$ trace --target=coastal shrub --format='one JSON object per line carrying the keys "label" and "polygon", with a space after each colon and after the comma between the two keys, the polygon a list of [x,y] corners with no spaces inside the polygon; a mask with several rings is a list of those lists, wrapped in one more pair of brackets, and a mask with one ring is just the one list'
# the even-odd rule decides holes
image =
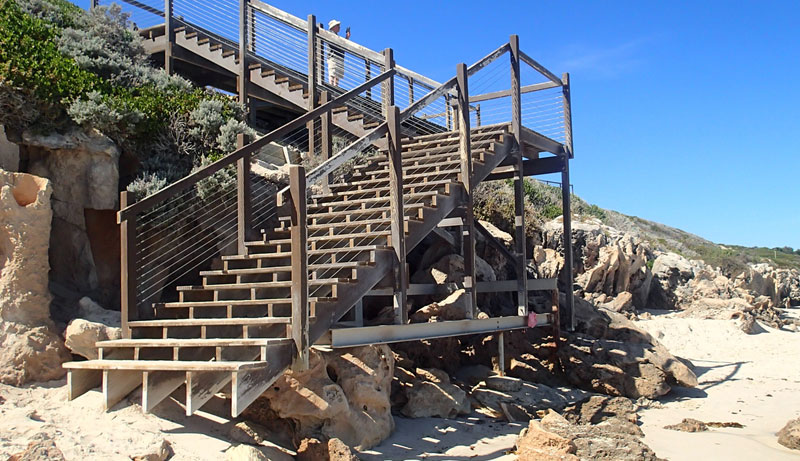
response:
{"label": "coastal shrub", "polygon": [[5,0],[0,3],[0,109],[0,124],[18,132],[30,129],[40,132],[65,131],[77,128],[98,130],[110,138],[127,154],[136,158],[137,170],[132,176],[130,190],[138,195],[152,192],[183,177],[195,168],[236,149],[236,134],[245,133],[252,137],[256,134],[243,122],[244,110],[235,100],[226,95],[196,87],[181,77],[168,75],[161,69],[151,67],[140,36],[134,31],[128,16],[116,5],[97,7],[88,12],[64,0]]}

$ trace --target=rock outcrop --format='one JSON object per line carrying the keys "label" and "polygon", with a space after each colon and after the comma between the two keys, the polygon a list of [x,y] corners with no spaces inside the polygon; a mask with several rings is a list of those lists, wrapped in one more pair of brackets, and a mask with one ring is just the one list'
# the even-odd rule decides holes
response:
{"label": "rock outcrop", "polygon": [[788,422],[777,434],[778,438],[778,443],[788,448],[796,450],[800,450],[800,418],[798,418]]}
{"label": "rock outcrop", "polygon": [[45,381],[59,378],[65,374],[60,365],[70,357],[61,339],[54,331],[54,326],[50,316],[51,295],[48,289],[48,251],[52,212],[50,206],[51,187],[48,180],[27,174],[0,172],[0,276],[0,383],[18,385],[31,381]]}
{"label": "rock outcrop", "polygon": [[63,453],[58,448],[50,436],[44,433],[40,433],[33,437],[33,440],[28,445],[25,450],[19,453],[15,454],[8,458],[8,461],[40,461],[44,460],[51,461],[65,461]]}
{"label": "rock outcrop", "polygon": [[391,413],[390,400],[391,382],[394,370],[394,357],[387,346],[368,346],[327,353],[312,351],[309,369],[304,371],[288,371],[275,382],[262,396],[268,403],[267,407],[279,418],[291,420],[296,428],[296,438],[300,440],[320,433],[329,438],[338,438],[348,445],[361,450],[370,448],[386,438],[394,428],[394,421]]}
{"label": "rock outcrop", "polygon": [[691,387],[697,386],[697,379],[693,371],[682,361],[675,357],[659,342],[648,333],[640,329],[622,315],[602,309],[598,309],[578,297],[576,304],[576,334],[568,334],[566,343],[559,349],[562,366],[569,381],[574,385],[586,390],[617,396],[654,398],[669,393],[672,384]]}
{"label": "rock outcrop", "polygon": [[[28,172],[49,179],[52,187],[53,228],[49,234],[50,242],[51,279],[64,290],[75,294],[76,298],[89,295],[106,305],[115,306],[119,299],[118,226],[113,215],[119,204],[119,171],[120,151],[111,139],[96,131],[75,130],[64,134],[54,133],[43,135],[30,131],[22,132],[21,146],[26,153]],[[70,300],[62,300],[63,309],[70,309]],[[61,320],[65,321],[74,315],[67,311]]]}
{"label": "rock outcrop", "polygon": [[443,370],[417,368],[413,371],[400,367],[396,367],[395,376],[404,403],[400,411],[405,416],[411,418],[432,417],[453,418],[459,415],[470,413],[471,407],[465,391],[451,383],[449,376]]}
{"label": "rock outcrop", "polygon": [[98,359],[96,342],[121,338],[122,334],[120,326],[121,319],[119,312],[104,309],[89,298],[85,297],[79,301],[80,311],[80,317],[73,320],[68,324],[64,334],[66,347],[74,354],[90,359]]}

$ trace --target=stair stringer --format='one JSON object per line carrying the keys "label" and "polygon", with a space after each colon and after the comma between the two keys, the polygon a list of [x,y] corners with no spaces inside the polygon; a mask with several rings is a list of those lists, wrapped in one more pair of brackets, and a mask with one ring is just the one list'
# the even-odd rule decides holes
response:
{"label": "stair stringer", "polygon": [[[392,271],[396,260],[393,250],[376,250],[376,263],[359,271],[357,284],[352,285],[346,290],[339,290],[344,296],[339,296],[335,302],[317,304],[316,319],[309,329],[310,340],[312,344],[322,336],[351,309],[353,305],[371,290]],[[406,249],[409,253],[454,210],[465,203],[465,193],[462,187],[456,187],[450,194],[437,196],[436,208],[424,208],[425,217],[420,221],[409,222],[409,230],[406,235]],[[513,136],[506,134],[501,142],[494,143],[493,154],[486,154],[484,163],[474,163],[473,176],[474,185],[480,183],[505,159],[515,151],[517,146]]]}

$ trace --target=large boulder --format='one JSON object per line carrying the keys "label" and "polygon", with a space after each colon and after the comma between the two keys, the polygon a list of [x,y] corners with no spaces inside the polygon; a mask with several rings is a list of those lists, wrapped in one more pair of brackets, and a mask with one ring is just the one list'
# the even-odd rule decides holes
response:
{"label": "large boulder", "polygon": [[573,384],[583,389],[615,396],[656,398],[669,392],[672,384],[688,387],[697,386],[697,377],[685,363],[672,355],[664,346],[648,333],[637,327],[623,315],[597,308],[578,297],[575,302],[577,320],[575,333],[567,335],[568,339],[559,350],[562,365],[568,380]]}
{"label": "large boulder", "polygon": [[[429,283],[442,284],[452,282],[462,282],[464,275],[464,260],[463,256],[455,254],[451,254],[443,257],[432,266],[424,270],[418,272],[412,276],[412,283]],[[476,256],[476,275],[477,281],[496,281],[496,276],[491,266],[485,261]]]}
{"label": "large boulder", "polygon": [[779,443],[788,448],[796,450],[800,450],[800,418],[797,418],[788,422],[777,434]]}
{"label": "large boulder", "polygon": [[400,411],[403,415],[410,418],[433,417],[453,418],[461,414],[470,413],[471,407],[465,391],[450,382],[449,376],[443,370],[417,368],[413,372],[400,368],[396,372],[396,378],[400,381],[405,400],[405,404]]}
{"label": "large boulder", "polygon": [[120,327],[121,317],[119,312],[106,310],[88,297],[84,297],[79,301],[80,311],[80,317],[70,321],[64,333],[66,347],[74,354],[90,359],[98,359],[98,353],[95,344],[99,341],[121,339],[122,331]]}
{"label": "large boulder", "polygon": [[345,443],[360,450],[371,448],[390,435],[394,427],[390,403],[391,382],[394,371],[394,360],[391,350],[386,346],[367,346],[326,353],[311,351],[309,370],[299,371],[288,371],[275,382],[262,396],[268,403],[268,407],[277,417],[294,421],[299,440],[321,433],[327,437],[340,439]]}
{"label": "large boulder", "polygon": [[19,385],[31,381],[43,381],[57,379],[65,374],[60,364],[69,359],[69,355],[50,318],[50,306],[51,298],[48,288],[48,276],[49,270],[48,251],[52,212],[50,206],[51,187],[48,180],[27,174],[10,173],[0,170],[0,222],[4,223],[0,229],[0,383]]}
{"label": "large boulder", "polygon": [[587,393],[581,390],[564,388],[553,388],[540,383],[520,382],[519,388],[512,388],[498,389],[498,386],[492,384],[491,378],[472,388],[471,396],[484,408],[490,409],[492,414],[499,415],[505,415],[515,421],[527,421],[537,417],[537,412],[550,409],[560,411],[588,397]]}
{"label": "large boulder", "polygon": [[349,447],[340,440],[335,438],[330,439],[326,442],[311,438],[312,439],[304,439],[297,450],[296,461],[318,461],[322,460],[337,461],[358,461],[359,459],[352,451]]}
{"label": "large boulder", "polygon": [[516,455],[520,461],[579,461],[580,459],[576,454],[577,448],[573,442],[569,439],[561,436],[544,428],[539,421],[531,420],[527,428],[522,431],[516,443]]}

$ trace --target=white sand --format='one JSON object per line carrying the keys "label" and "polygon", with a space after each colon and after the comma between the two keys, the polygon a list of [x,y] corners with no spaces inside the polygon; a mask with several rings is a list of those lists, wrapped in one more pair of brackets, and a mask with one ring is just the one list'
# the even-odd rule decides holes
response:
{"label": "white sand", "polygon": [[[800,417],[800,334],[766,328],[764,333],[748,335],[739,330],[732,321],[671,318],[667,316],[636,323],[659,339],[674,354],[690,359],[697,367],[699,386],[695,389],[676,389],[663,402],[663,408],[645,410],[640,414],[646,443],[661,457],[674,461],[687,460],[800,460],[800,451],[790,450],[778,444],[775,434],[791,419]],[[711,429],[707,432],[688,433],[662,429],[666,425],[679,423],[684,418],[692,418],[707,422],[737,422],[746,426],[741,429],[733,428]]]}
{"label": "white sand", "polygon": [[[223,451],[230,446],[226,436],[230,424],[224,420],[214,421],[200,417],[186,418],[178,405],[171,401],[163,403],[157,410],[159,416],[143,414],[138,404],[129,405],[124,401],[109,412],[102,412],[102,396],[98,390],[91,391],[71,402],[66,401],[67,393],[65,379],[41,385],[19,388],[0,385],[0,396],[6,401],[0,405],[0,459],[5,459],[10,455],[24,450],[32,436],[44,432],[51,436],[67,460],[130,460],[130,456],[145,455],[149,447],[160,444],[165,438],[171,443],[176,454],[174,460],[193,460],[224,459]],[[130,398],[134,402],[139,394],[135,391]]]}

